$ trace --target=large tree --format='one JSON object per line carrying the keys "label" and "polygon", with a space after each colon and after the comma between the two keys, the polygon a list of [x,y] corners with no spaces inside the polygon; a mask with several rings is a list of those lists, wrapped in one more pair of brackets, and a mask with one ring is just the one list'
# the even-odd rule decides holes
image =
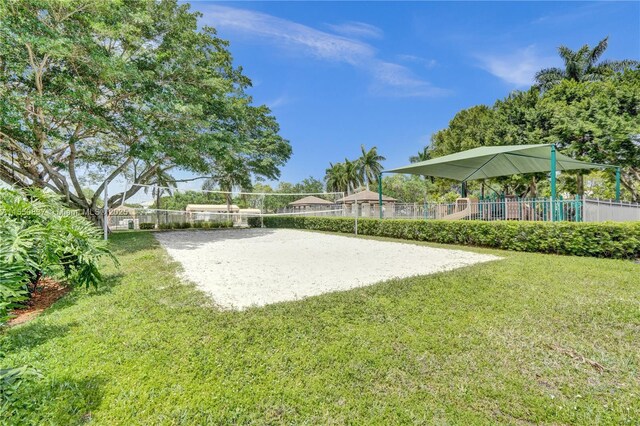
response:
{"label": "large tree", "polygon": [[431,139],[431,156],[436,157],[450,154],[482,146],[494,144],[492,130],[494,123],[494,110],[483,104],[459,111],[449,123],[448,127],[435,133]]}
{"label": "large tree", "polygon": [[[290,145],[279,136],[277,123],[265,106],[255,107],[244,91],[251,83],[233,63],[225,41],[217,37],[214,28],[197,26],[199,14],[189,12],[189,5],[179,5],[174,1],[97,2],[90,0],[0,1],[0,180],[19,187],[35,186],[49,189],[63,196],[70,205],[94,210],[108,182],[125,175],[131,184],[151,182],[158,170],[170,166],[207,175],[215,174],[228,152],[236,153],[254,173],[277,177],[279,168],[290,156]],[[142,188],[133,184],[126,192],[111,195],[109,203],[118,203],[134,195]],[[82,189],[89,177],[97,188],[90,198]]]}
{"label": "large tree", "polygon": [[634,60],[606,61],[598,62],[608,47],[608,37],[606,37],[593,48],[586,44],[579,49],[575,51],[564,45],[558,48],[558,53],[564,63],[564,68],[550,68],[544,69],[535,74],[535,78],[538,85],[544,90],[550,89],[564,80],[569,80],[578,82],[591,81],[600,81],[609,77],[615,72],[620,72],[627,68],[637,66],[639,62]]}
{"label": "large tree", "polygon": [[[606,81],[582,83],[571,81],[565,81],[548,91],[540,102],[539,109],[549,126],[548,142],[557,144],[566,152],[575,158],[622,167],[621,182],[624,188],[634,201],[640,201],[640,122],[640,70],[628,70],[623,73],[618,73]],[[611,186],[614,178],[613,169],[607,169]],[[582,182],[578,180],[576,191],[582,192]]]}

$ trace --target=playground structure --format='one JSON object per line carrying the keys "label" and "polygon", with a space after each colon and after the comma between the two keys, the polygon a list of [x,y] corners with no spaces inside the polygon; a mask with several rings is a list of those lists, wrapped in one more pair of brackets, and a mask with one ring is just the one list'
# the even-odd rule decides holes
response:
{"label": "playground structure", "polygon": [[[513,196],[499,196],[501,197],[479,199],[471,197],[459,198],[453,203],[426,203],[421,206],[420,217],[426,219],[451,220],[482,220],[486,221],[503,220],[534,221],[552,221],[552,210],[549,198],[520,198]],[[578,222],[588,220],[583,213],[585,205],[593,201],[577,197],[569,200],[559,199],[555,201],[556,220]],[[640,219],[640,205],[637,210],[636,220]]]}
{"label": "playground structure", "polygon": [[[438,177],[452,179],[462,182],[461,197],[451,206],[439,204],[431,211],[425,203],[423,218],[428,219],[458,220],[463,219],[498,220],[514,220],[583,221],[583,201],[578,197],[567,202],[557,195],[556,183],[558,171],[615,168],[616,174],[616,202],[620,202],[620,167],[586,162],[574,159],[558,152],[554,144],[486,146],[456,153],[390,170],[383,173],[396,173]],[[488,201],[467,197],[466,190],[467,182],[473,180],[483,180],[488,178],[540,172],[549,172],[551,187],[551,196],[547,199],[520,199],[514,196],[504,196],[498,201]],[[379,203],[382,207],[382,173],[378,179]]]}

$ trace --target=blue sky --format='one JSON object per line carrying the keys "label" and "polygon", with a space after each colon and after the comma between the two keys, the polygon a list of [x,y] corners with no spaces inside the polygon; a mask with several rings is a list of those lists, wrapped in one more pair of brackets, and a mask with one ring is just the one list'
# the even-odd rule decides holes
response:
{"label": "blue sky", "polygon": [[575,49],[586,43],[593,45],[608,34],[610,43],[604,59],[640,58],[640,2],[351,2],[194,2],[191,8],[203,13],[202,23],[216,27],[220,37],[229,41],[236,65],[241,65],[254,86],[249,90],[256,103],[269,105],[281,126],[281,135],[291,141],[294,155],[282,170],[281,180],[296,182],[310,175],[322,179],[328,163],[358,156],[360,144],[376,147],[386,158],[385,167],[400,166],[427,143],[432,133],[445,127],[458,110],[479,104],[490,104],[514,90],[527,88],[531,84],[534,73],[541,68],[562,65],[555,51],[561,43]]}

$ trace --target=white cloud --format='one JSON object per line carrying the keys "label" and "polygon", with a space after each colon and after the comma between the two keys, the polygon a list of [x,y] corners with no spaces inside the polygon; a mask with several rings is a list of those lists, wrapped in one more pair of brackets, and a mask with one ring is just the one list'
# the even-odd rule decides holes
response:
{"label": "white cloud", "polygon": [[511,85],[519,87],[524,87],[533,84],[535,73],[540,70],[558,64],[558,59],[552,56],[544,56],[539,54],[533,44],[525,48],[516,50],[505,54],[493,54],[475,55],[480,62],[480,67]]}
{"label": "white cloud", "polygon": [[269,102],[267,102],[267,106],[271,109],[273,109],[287,105],[292,103],[293,99],[284,93],[283,95],[281,95],[275,99]]}
{"label": "white cloud", "polygon": [[405,67],[394,63],[380,61],[373,71],[376,82],[373,86],[374,93],[382,95],[400,97],[423,97],[442,96],[450,93],[447,90],[435,87],[429,83],[418,78]]}
{"label": "white cloud", "polygon": [[420,57],[415,55],[407,54],[401,54],[396,57],[402,61],[409,62],[418,63],[422,65],[427,69],[431,69],[437,66],[438,62],[434,59],[428,59]]}
{"label": "white cloud", "polygon": [[328,33],[300,24],[259,12],[216,5],[212,5],[207,8],[203,18],[217,28],[234,31],[264,38],[277,43],[282,47],[301,49],[306,53],[321,59],[344,62],[352,64],[360,63],[364,59],[372,57],[375,53],[373,48],[367,43]]}
{"label": "white cloud", "polygon": [[327,27],[331,29],[332,31],[343,35],[352,37],[371,38],[378,39],[382,38],[384,34],[381,29],[373,25],[361,22],[352,21],[341,24],[327,24]]}
{"label": "white cloud", "polygon": [[[311,56],[320,60],[345,63],[370,74],[373,80],[371,88],[373,94],[407,97],[424,96],[439,96],[447,92],[421,79],[405,66],[384,61],[378,58],[376,50],[371,44],[349,37],[333,34],[291,21],[260,12],[217,5],[212,5],[204,9],[203,20],[216,28],[226,31],[232,31],[273,43],[279,48],[289,50],[299,54]],[[352,31],[359,28],[361,36],[367,29],[371,34],[375,27],[360,23],[349,23]]]}

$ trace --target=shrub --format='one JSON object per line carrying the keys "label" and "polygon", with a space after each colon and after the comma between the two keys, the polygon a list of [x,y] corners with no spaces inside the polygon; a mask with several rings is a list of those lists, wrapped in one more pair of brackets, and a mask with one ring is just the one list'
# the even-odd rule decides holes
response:
{"label": "shrub", "polygon": [[144,222],[139,224],[139,229],[144,230],[156,229],[155,228],[155,223],[148,222]]}
{"label": "shrub", "polygon": [[[36,189],[23,190],[0,189],[0,327],[4,325],[9,318],[9,312],[27,299],[30,292],[35,290],[39,280],[43,275],[64,278],[72,285],[89,286],[98,286],[102,279],[98,269],[98,260],[106,255],[116,261],[102,238],[100,230],[76,212],[64,207],[55,195]],[[0,416],[13,412],[20,402],[17,393],[20,386],[27,380],[41,376],[38,371],[28,366],[0,369]]]}
{"label": "shrub", "polygon": [[0,322],[6,320],[7,311],[25,298],[27,292],[35,290],[38,281],[43,275],[64,278],[72,285],[89,286],[97,286],[101,280],[97,264],[99,259],[105,256],[115,259],[102,239],[100,230],[78,213],[63,206],[55,195],[36,189],[21,191],[0,188],[0,267],[2,281],[0,281]]}
{"label": "shrub", "polygon": [[[358,222],[358,233],[364,235],[379,236],[440,243],[470,245],[497,248],[508,250],[586,256],[617,258],[635,258],[640,256],[640,222],[618,223],[607,222],[599,223],[499,221],[489,222],[480,221],[404,220],[360,218]],[[353,218],[284,216],[282,217],[264,217],[264,226],[271,228],[293,228],[348,233],[354,233],[354,222]]]}

